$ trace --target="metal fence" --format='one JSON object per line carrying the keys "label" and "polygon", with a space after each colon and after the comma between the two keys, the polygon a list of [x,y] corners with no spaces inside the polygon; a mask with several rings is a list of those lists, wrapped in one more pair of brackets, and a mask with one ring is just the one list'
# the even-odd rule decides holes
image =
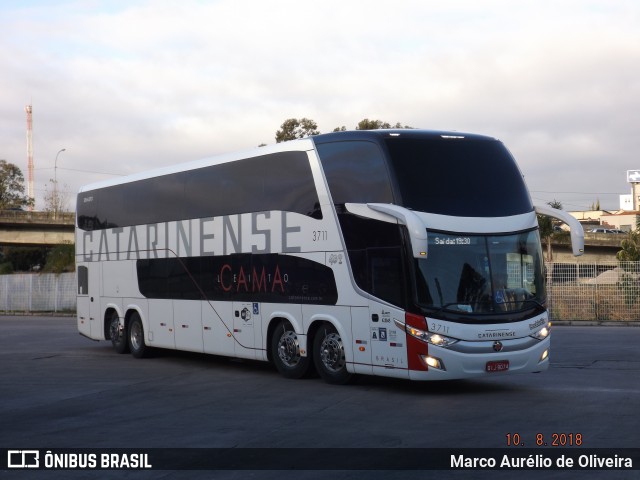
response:
{"label": "metal fence", "polygon": [[64,273],[60,274],[13,274],[0,276],[0,312],[71,312],[76,310],[76,278],[75,273]]}
{"label": "metal fence", "polygon": [[[546,264],[548,302],[551,318],[555,320],[617,321],[640,321],[640,262],[567,263],[552,262]],[[76,278],[75,273],[58,274],[16,274],[0,276],[0,312],[72,312],[76,310]]]}
{"label": "metal fence", "polygon": [[557,320],[616,321],[620,322],[640,320],[640,262],[604,262],[592,264],[551,262],[546,264],[548,302],[551,318]]}

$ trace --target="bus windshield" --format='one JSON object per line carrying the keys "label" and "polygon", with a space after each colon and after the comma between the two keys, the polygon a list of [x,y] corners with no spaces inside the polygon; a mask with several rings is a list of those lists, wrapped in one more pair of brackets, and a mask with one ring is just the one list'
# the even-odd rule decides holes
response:
{"label": "bus windshield", "polygon": [[458,234],[429,231],[429,258],[416,260],[417,298],[419,305],[436,316],[449,317],[452,313],[457,317],[478,314],[490,314],[511,313],[539,307],[545,300],[544,271],[538,230],[533,230],[509,235],[476,235]]}

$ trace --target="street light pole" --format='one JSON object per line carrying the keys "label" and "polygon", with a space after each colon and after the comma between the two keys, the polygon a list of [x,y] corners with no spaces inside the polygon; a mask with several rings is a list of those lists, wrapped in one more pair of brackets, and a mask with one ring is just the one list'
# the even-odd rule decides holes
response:
{"label": "street light pole", "polygon": [[59,154],[67,150],[64,148],[58,151],[55,157],[54,166],[54,189],[53,198],[54,206],[53,204],[54,212],[54,220],[57,216],[57,211],[59,207],[58,203],[58,199],[57,176],[57,162]]}

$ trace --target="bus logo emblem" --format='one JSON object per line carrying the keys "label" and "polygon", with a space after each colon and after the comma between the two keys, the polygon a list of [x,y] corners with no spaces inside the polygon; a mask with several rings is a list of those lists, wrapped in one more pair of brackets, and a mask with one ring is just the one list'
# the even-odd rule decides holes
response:
{"label": "bus logo emblem", "polygon": [[497,352],[498,352],[502,351],[503,347],[503,346],[502,342],[498,341],[495,341],[493,345],[493,350]]}

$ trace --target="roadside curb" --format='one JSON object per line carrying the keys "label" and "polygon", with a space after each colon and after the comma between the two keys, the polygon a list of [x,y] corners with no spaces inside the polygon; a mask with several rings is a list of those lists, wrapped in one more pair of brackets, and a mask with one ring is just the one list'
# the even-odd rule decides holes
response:
{"label": "roadside curb", "polygon": [[551,319],[552,326],[591,326],[598,327],[596,326],[615,327],[640,327],[640,321],[595,321],[573,320],[555,320]]}

